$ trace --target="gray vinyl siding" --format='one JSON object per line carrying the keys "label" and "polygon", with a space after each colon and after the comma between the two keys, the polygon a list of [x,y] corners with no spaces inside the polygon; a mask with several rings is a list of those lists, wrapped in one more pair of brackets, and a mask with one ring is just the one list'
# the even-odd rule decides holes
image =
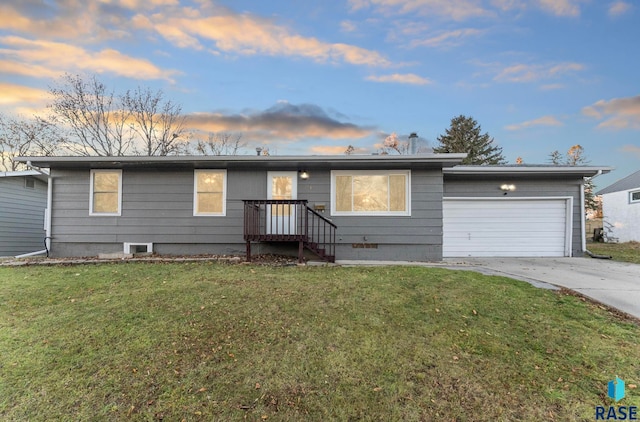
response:
{"label": "gray vinyl siding", "polygon": [[18,176],[16,177],[0,177],[0,256],[13,256],[43,250],[45,234],[44,227],[44,214],[47,202],[47,184],[34,178],[35,188],[25,188],[25,177]]}
{"label": "gray vinyl siding", "polygon": [[[84,255],[89,256],[104,252],[121,252],[124,242],[154,243],[154,251],[163,254],[226,253],[231,254],[244,253],[243,224],[243,199],[267,199],[267,170],[227,170],[227,193],[226,216],[193,216],[194,171],[189,169],[168,171],[123,169],[122,216],[89,216],[90,175],[88,170],[53,170],[52,172],[54,179],[52,250],[54,256]],[[373,259],[440,260],[442,253],[442,170],[411,170],[411,217],[392,217],[330,216],[331,178],[329,169],[315,169],[308,180],[298,179],[298,199],[306,199],[312,207],[318,202],[326,205],[324,215],[337,225],[337,259]],[[253,246],[254,254],[271,250],[266,245]],[[363,243],[378,245],[377,249],[352,247]]]}
{"label": "gray vinyl siding", "polygon": [[[324,215],[337,225],[337,259],[404,260],[424,261],[429,260],[440,260],[442,256],[442,170],[415,170],[411,170],[411,216],[330,216],[331,186],[330,171],[319,173],[312,173],[309,179],[298,183],[298,199],[309,199],[309,204],[313,207],[314,203],[324,203],[326,210]],[[376,245],[378,248],[357,248],[354,244]]]}
{"label": "gray vinyl siding", "polygon": [[510,177],[506,179],[502,178],[486,178],[482,179],[478,176],[474,176],[474,179],[445,176],[444,191],[444,198],[451,197],[476,197],[480,198],[505,197],[504,193],[499,186],[504,183],[515,184],[516,190],[512,192],[508,192],[507,197],[573,197],[572,224],[572,256],[582,256],[583,252],[582,247],[582,208],[580,194],[580,186],[583,179],[568,179],[560,180],[556,178],[547,178],[523,179]]}
{"label": "gray vinyl siding", "polygon": [[[140,171],[124,169],[123,173],[122,216],[89,216],[90,177],[88,171],[54,171],[53,233],[54,243],[117,243],[132,242],[149,243],[243,243],[243,198],[257,196],[263,199],[266,195],[266,172],[240,172],[231,170],[227,171],[227,203],[226,216],[193,216],[194,174],[192,170],[166,172],[160,171]],[[261,179],[265,182],[257,183]]]}

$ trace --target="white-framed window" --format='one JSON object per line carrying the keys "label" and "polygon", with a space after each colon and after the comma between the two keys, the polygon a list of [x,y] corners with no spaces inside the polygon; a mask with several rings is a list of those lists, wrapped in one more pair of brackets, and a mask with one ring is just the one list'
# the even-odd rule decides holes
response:
{"label": "white-framed window", "polygon": [[632,203],[640,203],[640,190],[636,191],[633,191],[629,192],[629,202]]}
{"label": "white-framed window", "polygon": [[410,190],[411,183],[410,178],[411,174],[409,170],[346,171],[336,170],[331,172],[331,214],[338,216],[410,216],[411,205]]}
{"label": "white-framed window", "polygon": [[91,170],[90,175],[90,215],[103,216],[121,216],[122,192],[122,170]]}
{"label": "white-framed window", "polygon": [[226,216],[226,170],[203,170],[194,170],[194,216]]}

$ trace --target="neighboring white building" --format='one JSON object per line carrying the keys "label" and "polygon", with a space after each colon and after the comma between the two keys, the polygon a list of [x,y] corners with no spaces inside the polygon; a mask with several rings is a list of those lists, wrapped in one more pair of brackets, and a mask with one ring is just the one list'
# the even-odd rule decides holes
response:
{"label": "neighboring white building", "polygon": [[604,225],[604,234],[611,241],[625,242],[634,241],[640,242],[640,171],[638,171],[595,193],[602,196]]}
{"label": "neighboring white building", "polygon": [[37,171],[24,171],[0,172],[0,257],[7,257],[36,252],[45,249],[44,243],[46,234],[44,226],[45,210],[47,206],[47,199],[48,177]]}

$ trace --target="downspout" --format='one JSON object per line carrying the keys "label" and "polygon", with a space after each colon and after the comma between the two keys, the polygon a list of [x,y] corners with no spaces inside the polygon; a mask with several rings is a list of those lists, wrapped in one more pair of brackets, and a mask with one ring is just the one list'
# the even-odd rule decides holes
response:
{"label": "downspout", "polygon": [[[581,218],[582,232],[581,236],[582,238],[582,250],[588,255],[593,258],[600,259],[612,259],[612,256],[602,255],[597,255],[588,250],[586,246],[586,229],[585,231],[586,223],[585,202],[584,183],[581,183],[580,187],[581,205]],[[592,179],[602,174],[602,170],[598,170],[598,172],[590,179]]]}
{"label": "downspout", "polygon": [[15,257],[20,258],[44,254],[46,254],[48,258],[51,250],[51,243],[52,221],[51,222],[52,206],[53,179],[50,173],[45,172],[39,167],[33,165],[30,160],[26,162],[27,166],[44,175],[47,176],[48,185],[47,188],[47,208],[45,211],[45,219],[44,223],[45,233],[45,237],[44,242],[45,250],[24,254]]}
{"label": "downspout", "polygon": [[584,179],[580,185],[580,198],[581,210],[580,208],[581,214],[581,246],[583,251],[587,252],[586,241],[586,215],[585,202],[585,198]]}

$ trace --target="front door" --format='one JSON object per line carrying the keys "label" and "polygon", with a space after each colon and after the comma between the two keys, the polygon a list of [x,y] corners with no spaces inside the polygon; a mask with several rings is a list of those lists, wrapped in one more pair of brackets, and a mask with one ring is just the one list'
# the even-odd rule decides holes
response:
{"label": "front door", "polygon": [[[276,234],[291,235],[296,234],[296,206],[285,204],[274,204],[267,207],[267,234]],[[297,172],[267,172],[267,199],[272,200],[293,200],[297,199]]]}

